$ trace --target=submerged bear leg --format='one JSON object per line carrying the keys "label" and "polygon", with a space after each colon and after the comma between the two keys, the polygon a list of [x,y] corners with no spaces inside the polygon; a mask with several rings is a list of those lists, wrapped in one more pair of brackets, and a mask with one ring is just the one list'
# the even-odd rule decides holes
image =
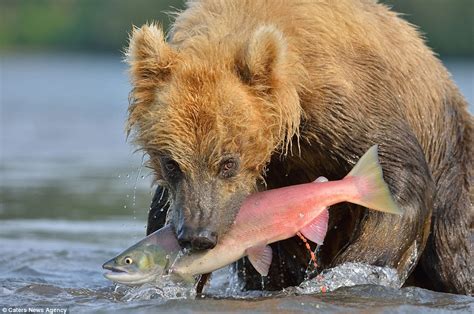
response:
{"label": "submerged bear leg", "polygon": [[[304,171],[291,167],[291,171],[287,171],[285,162],[272,162],[269,173],[270,181],[290,185],[308,181],[319,175],[328,173],[330,178],[336,179],[344,177],[350,169],[354,154],[362,155],[366,149],[375,143],[379,143],[379,153],[385,179],[404,212],[402,216],[386,214],[369,210],[350,204],[340,204],[330,209],[330,231],[319,253],[321,270],[348,262],[360,262],[380,266],[386,266],[396,268],[403,283],[417,263],[425,246],[428,237],[435,190],[433,181],[423,151],[416,138],[407,126],[396,128],[392,125],[392,131],[379,130],[380,138],[373,137],[369,139],[365,138],[344,142],[336,151],[323,147],[316,148],[326,153],[315,152],[302,154]],[[292,238],[272,245],[274,254],[269,276],[264,281],[266,290],[274,290],[293,285],[299,285],[305,278],[305,271],[310,261],[310,256],[300,239]],[[238,262],[239,277],[244,280],[246,289],[262,289],[261,278],[248,263]],[[326,158],[331,154],[336,154],[338,158]],[[313,158],[325,158],[324,160],[309,160]],[[278,172],[270,171],[274,168],[279,168]],[[316,145],[312,144],[309,149],[315,149]],[[343,145],[353,145],[352,149]]]}
{"label": "submerged bear leg", "polygon": [[433,171],[437,187],[436,199],[434,205],[431,228],[431,233],[425,250],[420,261],[421,269],[417,269],[417,273],[423,272],[431,289],[444,292],[468,294],[472,294],[472,270],[470,218],[472,211],[472,187],[473,156],[472,119],[463,122],[465,114],[457,110],[451,110],[443,122],[450,126],[444,128],[450,132],[451,143],[447,146],[447,151],[440,154],[441,158],[439,164]]}
{"label": "submerged bear leg", "polygon": [[424,249],[429,233],[431,215],[435,192],[434,184],[422,149],[414,135],[406,128],[398,128],[396,132],[384,132],[385,138],[373,138],[374,142],[379,143],[379,156],[384,172],[384,177],[397,201],[404,212],[401,216],[385,214],[378,212],[366,210],[360,221],[349,242],[333,260],[332,266],[348,262],[361,262],[379,266],[388,266],[396,269],[403,284],[416,265]]}
{"label": "submerged bear leg", "polygon": [[472,294],[472,287],[470,245],[469,214],[471,207],[468,192],[465,185],[465,178],[459,164],[448,165],[442,169],[442,174],[438,182],[437,197],[434,208],[431,231],[425,250],[420,261],[420,265],[429,283],[429,288],[437,291],[455,293]]}

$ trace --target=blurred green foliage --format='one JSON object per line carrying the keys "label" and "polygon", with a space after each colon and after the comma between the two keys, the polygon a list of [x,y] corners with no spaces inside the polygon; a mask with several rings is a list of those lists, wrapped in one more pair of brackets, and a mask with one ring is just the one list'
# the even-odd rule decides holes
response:
{"label": "blurred green foliage", "polygon": [[183,7],[183,0],[70,0],[0,0],[0,49],[6,50],[17,49],[80,50],[90,50],[120,52],[127,42],[127,36],[133,25],[141,25],[147,21],[160,21],[166,28],[172,19],[165,13]]}
{"label": "blurred green foliage", "polygon": [[391,6],[394,11],[402,13],[402,17],[413,24],[417,25],[431,48],[442,56],[474,57],[474,0],[384,0],[383,2]]}
{"label": "blurred green foliage", "polygon": [[[78,50],[110,51],[118,53],[126,44],[128,33],[133,25],[140,25],[147,21],[158,20],[167,28],[171,20],[165,12],[183,8],[183,0],[3,0],[0,3],[0,49],[5,50],[21,49]],[[453,56],[474,57],[473,24],[474,0],[384,0],[383,2],[392,6],[394,10],[405,14],[404,18],[417,25],[426,36],[429,45],[442,56]]]}

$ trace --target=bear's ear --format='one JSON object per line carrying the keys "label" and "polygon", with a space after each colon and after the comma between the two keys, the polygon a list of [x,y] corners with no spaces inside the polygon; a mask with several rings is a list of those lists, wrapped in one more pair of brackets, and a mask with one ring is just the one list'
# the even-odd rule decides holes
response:
{"label": "bear's ear", "polygon": [[161,88],[168,80],[172,70],[178,59],[178,53],[167,44],[162,29],[155,24],[147,24],[139,28],[134,28],[131,35],[128,49],[126,52],[126,60],[130,67],[130,72],[132,88],[130,95],[129,115],[126,128],[128,137],[133,125],[140,120],[143,114],[148,111],[149,107],[155,101],[157,89]]}
{"label": "bear's ear", "polygon": [[130,67],[130,72],[132,84],[134,89],[133,93],[133,97],[138,98],[146,97],[148,92],[153,91],[165,82],[171,73],[173,66],[177,60],[177,53],[166,43],[164,34],[161,28],[155,24],[146,24],[139,28],[134,27],[130,37],[129,46],[126,55],[126,60]]}
{"label": "bear's ear", "polygon": [[268,93],[275,85],[283,68],[287,51],[287,45],[282,33],[273,26],[261,26],[254,32],[237,56],[236,65],[237,72],[242,81],[253,87],[259,92]]}

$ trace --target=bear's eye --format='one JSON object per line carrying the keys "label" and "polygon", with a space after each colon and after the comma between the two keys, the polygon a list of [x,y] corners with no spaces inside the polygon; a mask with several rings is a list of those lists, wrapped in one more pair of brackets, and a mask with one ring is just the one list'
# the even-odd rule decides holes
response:
{"label": "bear's eye", "polygon": [[165,169],[169,172],[173,172],[179,170],[179,166],[176,162],[172,160],[169,160],[165,162]]}
{"label": "bear's eye", "polygon": [[161,161],[162,168],[165,175],[167,176],[171,179],[178,178],[180,173],[181,173],[181,170],[177,162],[170,158],[163,158]]}
{"label": "bear's eye", "polygon": [[238,162],[235,158],[227,158],[221,163],[220,170],[220,175],[224,178],[229,178],[234,176],[237,174]]}

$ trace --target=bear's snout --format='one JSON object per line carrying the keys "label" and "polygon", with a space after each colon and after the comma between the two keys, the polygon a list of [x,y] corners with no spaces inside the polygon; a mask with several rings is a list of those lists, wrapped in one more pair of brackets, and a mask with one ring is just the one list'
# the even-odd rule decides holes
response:
{"label": "bear's snout", "polygon": [[171,210],[171,223],[174,225],[177,238],[181,247],[196,251],[200,251],[214,248],[218,242],[219,238],[225,236],[233,222],[243,200],[247,194],[245,190],[243,191],[233,188],[228,181],[217,178],[198,179],[205,175],[192,175],[186,174],[182,181],[175,185]]}
{"label": "bear's snout", "polygon": [[182,226],[178,231],[177,238],[178,236],[178,241],[181,247],[186,248],[197,251],[202,250],[211,249],[216,246],[217,240],[217,232],[210,230],[206,228],[200,228],[198,229],[187,226]]}

